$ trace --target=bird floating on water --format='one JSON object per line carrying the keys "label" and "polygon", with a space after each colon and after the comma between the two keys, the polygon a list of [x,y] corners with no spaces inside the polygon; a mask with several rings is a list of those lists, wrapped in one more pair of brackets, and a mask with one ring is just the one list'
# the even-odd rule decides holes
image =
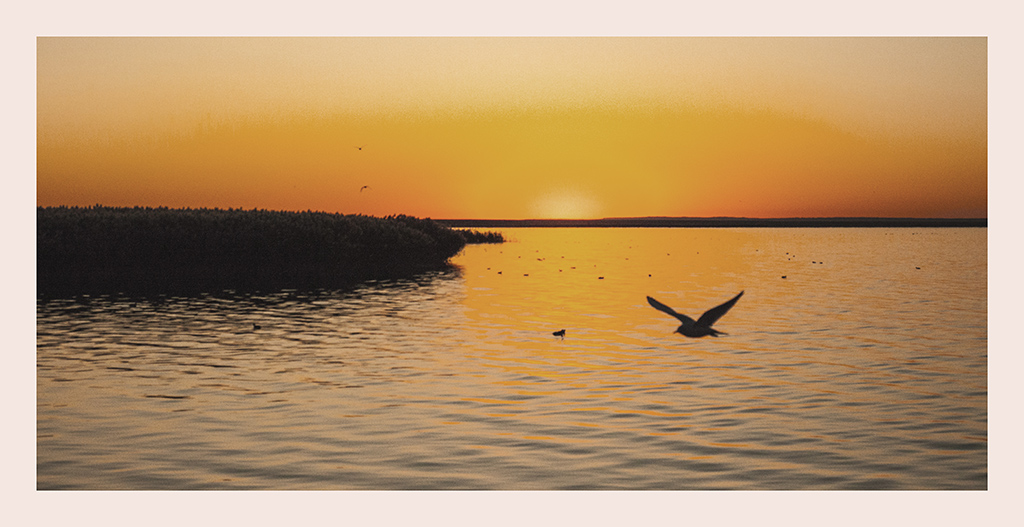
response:
{"label": "bird floating on water", "polygon": [[555,337],[556,336],[560,337],[564,339],[566,332],[565,328],[560,330],[552,333]]}
{"label": "bird floating on water", "polygon": [[682,323],[675,331],[687,337],[698,338],[710,335],[715,337],[726,334],[710,327],[727,312],[738,300],[744,294],[742,290],[739,294],[726,302],[707,311],[696,321],[686,315],[678,313],[670,307],[647,295],[647,300],[651,306],[678,319]]}

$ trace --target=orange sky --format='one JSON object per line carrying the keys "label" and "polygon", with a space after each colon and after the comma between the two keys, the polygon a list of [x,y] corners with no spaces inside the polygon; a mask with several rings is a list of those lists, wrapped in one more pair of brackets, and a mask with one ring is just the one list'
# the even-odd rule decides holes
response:
{"label": "orange sky", "polygon": [[256,208],[459,218],[674,216],[792,217],[796,216],[977,217],[987,216],[987,40],[983,38],[38,38],[37,42],[37,204]]}

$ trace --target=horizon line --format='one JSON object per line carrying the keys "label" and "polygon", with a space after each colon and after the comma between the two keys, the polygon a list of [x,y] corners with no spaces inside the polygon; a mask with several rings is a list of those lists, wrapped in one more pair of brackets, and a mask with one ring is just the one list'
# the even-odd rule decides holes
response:
{"label": "horizon line", "polygon": [[882,220],[985,220],[988,216],[954,217],[928,216],[789,216],[769,217],[747,216],[615,216],[595,218],[453,218],[436,219],[438,221],[599,221],[622,220],[674,220],[679,219],[708,220],[712,219],[741,220],[810,220],[857,219]]}
{"label": "horizon line", "polygon": [[443,219],[433,220],[454,227],[656,227],[916,227],[987,227],[988,217],[968,218],[890,217],[807,217],[761,218],[720,216],[710,217],[691,217],[647,216],[645,217],[616,217],[592,219],[486,219],[479,218]]}

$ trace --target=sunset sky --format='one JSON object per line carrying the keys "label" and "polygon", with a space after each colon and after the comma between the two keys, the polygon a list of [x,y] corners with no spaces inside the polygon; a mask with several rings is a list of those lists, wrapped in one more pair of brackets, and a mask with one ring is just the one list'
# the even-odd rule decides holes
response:
{"label": "sunset sky", "polygon": [[246,208],[305,210],[382,215],[401,213],[434,218],[581,218],[657,216],[824,217],[828,216],[987,217],[987,40],[983,38],[707,38],[703,37],[431,38],[41,38],[37,39],[37,204]]}

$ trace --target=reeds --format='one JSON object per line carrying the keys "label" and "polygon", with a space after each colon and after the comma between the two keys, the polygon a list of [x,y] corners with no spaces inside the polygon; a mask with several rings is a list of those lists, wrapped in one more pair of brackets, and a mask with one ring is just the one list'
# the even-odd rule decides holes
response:
{"label": "reeds", "polygon": [[471,229],[456,229],[464,238],[467,244],[493,244],[504,243],[505,239],[501,233],[492,231],[483,232]]}
{"label": "reeds", "polygon": [[41,295],[92,292],[152,292],[168,290],[200,291],[230,289],[266,290],[293,287],[341,287],[368,279],[406,276],[428,270],[441,268],[467,244],[465,235],[435,221],[402,215],[379,217],[325,213],[229,209],[114,208],[96,205],[92,207],[37,207],[37,248],[38,290]]}

